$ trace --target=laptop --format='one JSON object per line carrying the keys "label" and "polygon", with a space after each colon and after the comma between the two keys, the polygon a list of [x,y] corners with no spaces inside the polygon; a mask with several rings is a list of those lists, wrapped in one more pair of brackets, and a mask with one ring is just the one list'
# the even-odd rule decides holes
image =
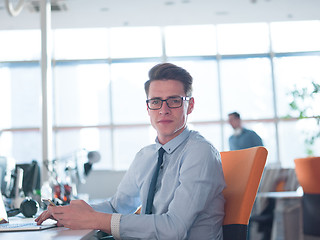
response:
{"label": "laptop", "polygon": [[51,219],[48,219],[41,224],[43,225],[37,225],[37,224],[34,220],[36,219],[34,218],[28,218],[16,216],[9,219],[8,217],[1,192],[0,193],[0,232],[4,232],[29,231],[36,231],[56,227],[56,221]]}

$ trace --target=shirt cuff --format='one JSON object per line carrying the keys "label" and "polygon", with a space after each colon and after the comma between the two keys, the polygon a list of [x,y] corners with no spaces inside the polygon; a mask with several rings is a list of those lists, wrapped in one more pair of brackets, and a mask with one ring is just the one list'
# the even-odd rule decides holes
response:
{"label": "shirt cuff", "polygon": [[118,240],[122,239],[120,237],[120,219],[122,215],[117,213],[113,213],[111,219],[111,233],[114,239]]}

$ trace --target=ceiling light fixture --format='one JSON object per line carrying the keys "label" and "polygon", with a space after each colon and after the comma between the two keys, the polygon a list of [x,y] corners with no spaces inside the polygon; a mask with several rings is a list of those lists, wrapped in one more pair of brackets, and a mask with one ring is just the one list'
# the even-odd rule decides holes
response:
{"label": "ceiling light fixture", "polygon": [[170,5],[174,5],[175,3],[172,1],[166,1],[164,4],[168,6]]}
{"label": "ceiling light fixture", "polygon": [[14,17],[19,15],[22,10],[23,10],[24,4],[24,0],[15,1],[13,0],[5,0],[5,4],[8,12],[10,15]]}

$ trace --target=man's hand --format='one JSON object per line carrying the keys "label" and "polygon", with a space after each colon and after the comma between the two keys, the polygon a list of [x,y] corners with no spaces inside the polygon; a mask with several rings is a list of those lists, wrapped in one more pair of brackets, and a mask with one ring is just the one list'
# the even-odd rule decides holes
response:
{"label": "man's hand", "polygon": [[81,200],[72,200],[68,206],[49,206],[47,211],[43,212],[36,220],[39,225],[45,220],[49,218],[52,218],[58,221],[57,222],[58,226],[62,226],[73,229],[95,229],[104,231],[110,233],[111,214],[97,212],[89,205],[85,201]]}
{"label": "man's hand", "polygon": [[[37,225],[41,225],[45,220],[50,219],[57,220],[55,219],[54,218],[48,210],[45,211],[36,218],[35,220],[37,223]],[[57,226],[61,226],[58,222],[57,225]]]}

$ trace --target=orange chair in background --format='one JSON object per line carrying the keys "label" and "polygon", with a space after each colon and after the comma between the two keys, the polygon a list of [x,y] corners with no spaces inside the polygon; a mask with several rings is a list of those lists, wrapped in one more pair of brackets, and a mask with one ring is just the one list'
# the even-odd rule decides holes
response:
{"label": "orange chair in background", "polygon": [[223,192],[226,201],[225,206],[225,217],[223,223],[223,234],[224,240],[245,240],[247,235],[247,231],[249,219],[256,196],[261,178],[265,165],[267,157],[267,150],[263,147],[254,147],[246,149],[231,151],[221,152],[221,156],[222,166],[227,186]]}
{"label": "orange chair in background", "polygon": [[320,157],[309,157],[303,158],[295,159],[295,168],[297,177],[299,182],[303,189],[302,205],[303,219],[303,230],[304,234],[309,235],[316,236],[320,236]]}

